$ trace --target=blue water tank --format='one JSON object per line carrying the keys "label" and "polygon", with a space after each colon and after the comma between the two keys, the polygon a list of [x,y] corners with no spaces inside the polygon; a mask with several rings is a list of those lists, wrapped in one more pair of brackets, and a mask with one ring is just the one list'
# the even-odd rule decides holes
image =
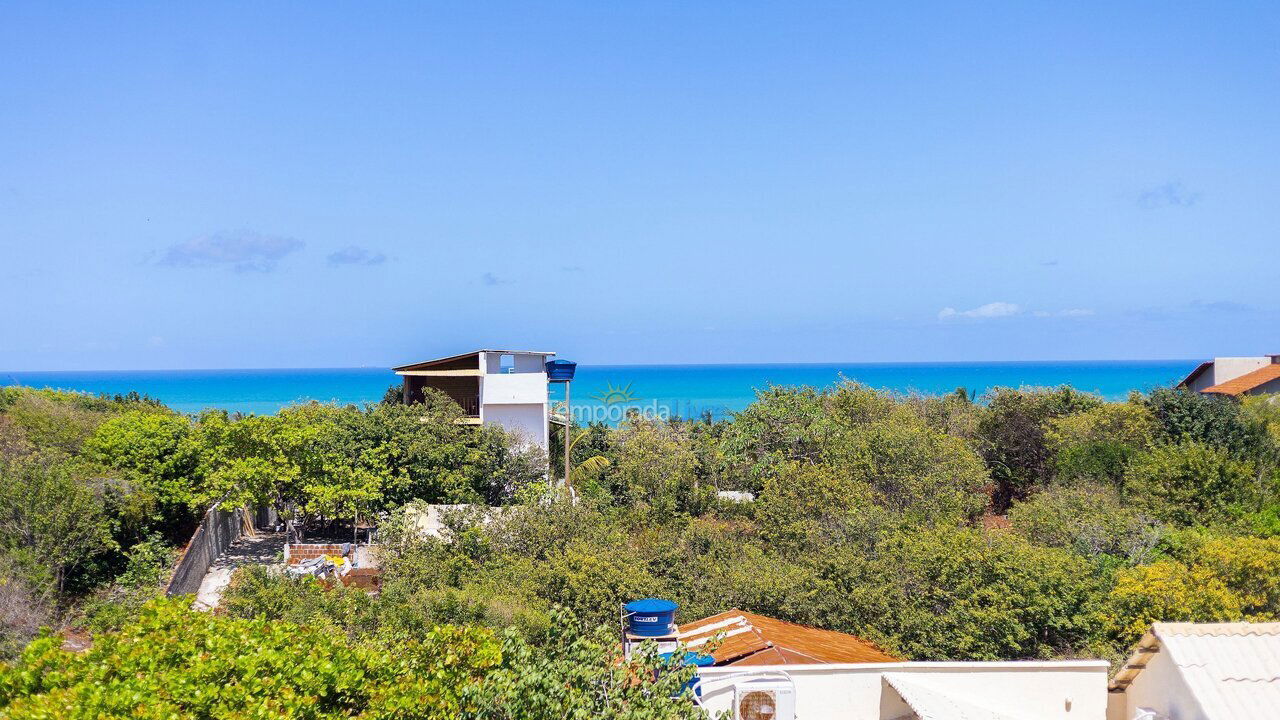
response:
{"label": "blue water tank", "polygon": [[674,631],[674,616],[678,606],[675,602],[656,598],[645,598],[625,604],[625,611],[629,613],[628,620],[629,631],[635,635],[645,637],[659,637],[669,635]]}
{"label": "blue water tank", "polygon": [[545,367],[549,380],[554,381],[570,381],[574,378],[576,367],[576,362],[560,359],[545,362]]}
{"label": "blue water tank", "polygon": [[[714,656],[689,651],[685,653],[680,665],[686,666],[703,667],[713,666],[715,662]],[[699,699],[702,695],[699,678],[695,671],[694,676],[683,686],[681,691],[687,689],[691,690]],[[663,653],[658,656],[664,661],[668,661],[675,653]]]}

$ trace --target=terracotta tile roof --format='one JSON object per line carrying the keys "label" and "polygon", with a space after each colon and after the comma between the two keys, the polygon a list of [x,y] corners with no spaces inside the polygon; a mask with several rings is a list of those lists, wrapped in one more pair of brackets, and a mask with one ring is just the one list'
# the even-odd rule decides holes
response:
{"label": "terracotta tile roof", "polygon": [[1239,377],[1224,382],[1205,389],[1202,393],[1214,393],[1235,396],[1245,393],[1267,383],[1280,378],[1280,363],[1274,363],[1262,367]]}
{"label": "terracotta tile roof", "polygon": [[700,620],[679,626],[680,639],[694,651],[719,633],[724,633],[724,639],[713,654],[717,665],[754,665],[852,663],[885,663],[898,661],[867,640],[848,634],[808,627],[734,609]]}

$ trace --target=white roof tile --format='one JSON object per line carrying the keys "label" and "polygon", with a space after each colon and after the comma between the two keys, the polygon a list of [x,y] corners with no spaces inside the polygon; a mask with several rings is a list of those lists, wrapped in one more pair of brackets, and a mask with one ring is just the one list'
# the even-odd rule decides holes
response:
{"label": "white roof tile", "polygon": [[1195,696],[1206,716],[1215,720],[1274,717],[1280,714],[1280,623],[1154,623],[1153,632]]}

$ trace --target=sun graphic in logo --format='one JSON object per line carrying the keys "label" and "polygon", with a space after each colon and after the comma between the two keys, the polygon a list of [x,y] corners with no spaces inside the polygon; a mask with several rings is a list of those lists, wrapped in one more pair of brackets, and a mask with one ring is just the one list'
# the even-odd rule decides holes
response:
{"label": "sun graphic in logo", "polygon": [[597,400],[606,405],[630,402],[639,399],[632,392],[630,383],[624,387],[614,387],[611,382],[607,382],[605,391],[591,396],[592,398]]}

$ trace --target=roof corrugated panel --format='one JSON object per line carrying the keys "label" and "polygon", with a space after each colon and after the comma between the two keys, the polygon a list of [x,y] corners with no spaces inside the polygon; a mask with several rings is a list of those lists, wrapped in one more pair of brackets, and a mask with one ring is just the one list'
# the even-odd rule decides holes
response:
{"label": "roof corrugated panel", "polygon": [[1201,392],[1235,396],[1245,393],[1274,380],[1280,379],[1280,364],[1273,363],[1238,377],[1207,388]]}
{"label": "roof corrugated panel", "polygon": [[1167,653],[1199,705],[1205,717],[1215,720],[1274,717],[1280,705],[1280,623],[1155,623],[1110,683],[1113,692],[1126,690],[1157,653]]}
{"label": "roof corrugated panel", "polygon": [[717,635],[723,633],[723,641],[713,654],[717,665],[821,664],[826,663],[885,663],[899,661],[870,642],[853,635],[803,626],[735,609],[680,626],[680,638],[694,650]]}
{"label": "roof corrugated panel", "polygon": [[1280,623],[1155,623],[1153,633],[1178,669],[1207,716],[1215,720],[1274,717],[1280,712]]}

